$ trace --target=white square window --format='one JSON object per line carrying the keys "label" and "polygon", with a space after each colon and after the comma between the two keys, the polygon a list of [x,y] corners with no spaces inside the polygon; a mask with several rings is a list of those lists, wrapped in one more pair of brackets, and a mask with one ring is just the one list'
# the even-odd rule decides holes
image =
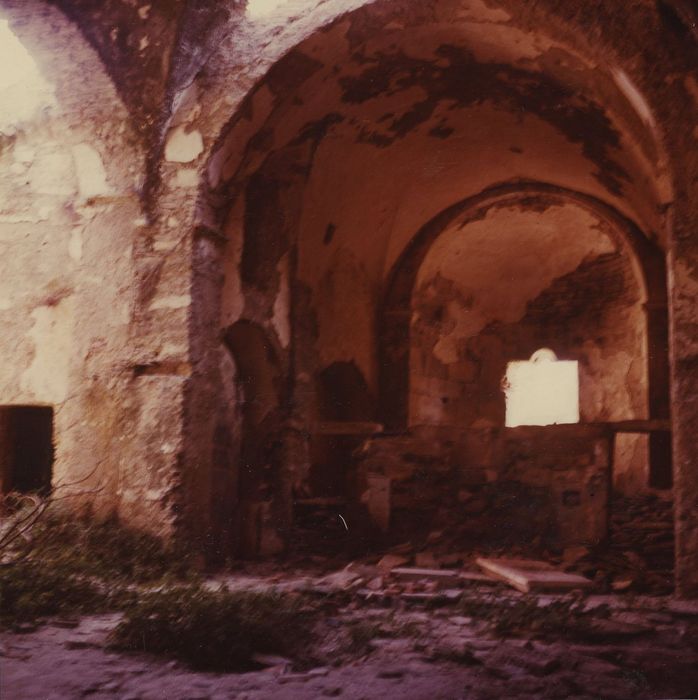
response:
{"label": "white square window", "polygon": [[542,349],[533,354],[530,361],[513,361],[508,364],[505,378],[506,410],[505,426],[510,427],[525,425],[534,425],[571,424],[579,422],[579,382],[577,361],[558,361],[552,350]]}

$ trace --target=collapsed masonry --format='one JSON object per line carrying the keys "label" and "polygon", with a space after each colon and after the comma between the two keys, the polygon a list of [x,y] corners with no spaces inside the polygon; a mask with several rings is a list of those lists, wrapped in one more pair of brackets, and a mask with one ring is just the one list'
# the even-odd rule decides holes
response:
{"label": "collapsed masonry", "polygon": [[[297,545],[299,526],[331,507],[335,523],[372,545],[449,528],[455,513],[470,542],[526,540],[552,547],[593,546],[608,539],[613,492],[633,498],[661,492],[675,496],[677,585],[684,595],[698,592],[698,468],[695,461],[698,276],[695,132],[698,86],[693,75],[697,50],[686,8],[670,2],[584,3],[443,0],[433,3],[296,0],[261,20],[245,14],[243,3],[92,3],[87,0],[1,0],[0,13],[47,81],[39,111],[11,120],[0,131],[0,244],[3,248],[0,424],[2,488],[56,489],[167,537],[184,535],[214,560],[275,555]],[[576,424],[506,426],[509,365],[538,357],[542,348],[576,367]],[[41,442],[34,460],[26,432]]]}

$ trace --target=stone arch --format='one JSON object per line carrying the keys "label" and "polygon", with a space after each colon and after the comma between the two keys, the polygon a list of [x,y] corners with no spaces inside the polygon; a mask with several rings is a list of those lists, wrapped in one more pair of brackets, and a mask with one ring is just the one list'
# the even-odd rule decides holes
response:
{"label": "stone arch", "polygon": [[[514,182],[496,186],[450,207],[426,224],[419,230],[394,265],[387,280],[377,315],[378,362],[379,372],[379,408],[381,420],[392,430],[406,429],[408,422],[410,324],[412,315],[411,302],[417,274],[429,251],[441,234],[456,220],[466,222],[480,219],[493,207],[515,202],[533,205],[572,202],[595,213],[609,223],[620,247],[632,262],[646,311],[648,347],[647,378],[648,386],[647,397],[649,418],[667,419],[669,415],[669,383],[667,285],[664,252],[632,222],[606,203],[588,195],[537,182]],[[671,464],[667,443],[661,435],[650,441],[650,478],[653,485],[664,488],[671,486]]]}
{"label": "stone arch", "polygon": [[[78,27],[57,8],[41,0],[1,0],[0,5],[0,19],[8,21],[10,29],[32,57],[42,75],[54,89],[56,105],[44,118],[58,118],[70,124],[70,129],[62,138],[71,145],[84,144],[97,151],[110,188],[109,192],[91,192],[86,189],[82,196],[88,201],[92,196],[130,196],[139,190],[144,178],[144,155],[131,122],[131,117],[103,63],[94,48],[86,40]],[[86,155],[93,164],[94,156]]]}
{"label": "stone arch", "polygon": [[[223,288],[223,295],[238,295],[233,309],[223,318],[232,319],[251,312],[256,322],[265,323],[276,311],[276,306],[260,300],[271,288],[278,298],[284,293],[291,297],[289,344],[283,343],[283,355],[289,357],[289,382],[298,385],[298,376],[311,381],[318,369],[335,361],[359,361],[354,357],[316,357],[301,336],[324,322],[310,311],[304,318],[312,293],[304,279],[299,279],[299,269],[303,267],[304,243],[299,239],[309,231],[338,256],[333,247],[341,240],[346,228],[322,211],[315,222],[303,218],[303,199],[309,192],[308,182],[323,150],[336,134],[334,130],[342,123],[340,112],[349,104],[363,104],[365,96],[355,91],[345,99],[331,100],[328,108],[316,113],[296,125],[292,120],[292,108],[305,108],[314,94],[321,95],[323,91],[308,89],[308,94],[301,94],[304,85],[308,86],[321,69],[318,64],[333,65],[340,74],[348,55],[360,58],[359,64],[347,72],[364,77],[364,86],[372,82],[369,78],[384,74],[398,77],[395,83],[372,81],[379,97],[382,88],[387,95],[393,95],[412,80],[411,69],[417,75],[422,57],[402,56],[389,56],[390,60],[384,60],[386,52],[378,59],[378,51],[372,54],[383,34],[396,44],[417,26],[406,3],[392,3],[389,7],[370,4],[337,17],[332,15],[333,7],[328,4],[328,14],[322,17],[322,27],[306,23],[297,32],[298,41],[292,41],[283,47],[289,51],[281,56],[282,50],[262,68],[261,60],[255,68],[256,83],[244,94],[236,87],[237,104],[232,115],[211,138],[214,143],[207,160],[198,200],[195,253],[201,251],[201,266],[209,269],[213,259],[217,271],[225,270],[226,282],[233,280],[228,289]],[[540,73],[550,72],[554,79],[545,83],[544,93],[559,106],[549,109],[544,105],[538,105],[544,120],[555,121],[564,114],[584,112],[589,106],[593,123],[612,131],[617,128],[616,137],[606,134],[612,139],[627,135],[631,143],[616,143],[608,148],[618,156],[621,150],[626,154],[642,152],[653,163],[647,172],[639,167],[637,173],[628,162],[619,169],[612,163],[604,176],[604,167],[595,168],[591,178],[595,181],[573,182],[574,178],[550,177],[550,186],[573,192],[578,191],[581,197],[587,196],[617,211],[620,218],[624,218],[664,245],[666,241],[667,228],[662,207],[670,197],[671,184],[666,171],[667,163],[661,138],[661,129],[651,120],[643,117],[625,94],[612,74],[613,61],[605,60],[609,68],[602,81],[598,80],[598,72],[586,69],[599,65],[595,60],[594,48],[582,41],[578,42],[568,33],[563,31],[557,37],[560,41],[555,50],[561,49],[562,53],[548,56]],[[373,240],[381,239],[390,240],[379,254],[382,275],[389,273],[413,234],[424,222],[439,216],[457,198],[495,188],[514,172],[517,181],[529,182],[546,177],[545,166],[534,172],[518,172],[514,167],[508,172],[489,172],[486,154],[476,154],[472,159],[485,167],[468,169],[472,171],[487,171],[482,181],[474,182],[466,178],[462,183],[457,176],[450,179],[453,189],[460,188],[459,192],[449,191],[447,186],[429,191],[424,187],[424,200],[433,194],[433,202],[418,200],[411,192],[401,192],[407,215],[392,212],[384,218],[393,222],[371,236]],[[261,193],[269,190],[269,175],[276,177],[282,184],[284,196],[298,208],[292,212],[287,206],[288,215],[279,227],[279,220],[270,215],[262,225],[273,235],[270,239],[274,250],[273,265],[266,258],[260,269],[251,263],[259,259],[263,237],[246,246],[257,233],[251,225],[245,201],[250,192],[250,185]],[[369,129],[361,135],[362,143],[372,142],[383,153],[388,153],[393,144],[400,142],[404,131],[409,133],[414,119],[417,123],[429,108],[422,105],[423,110],[409,110],[390,117],[390,108],[385,108],[385,113],[369,120],[372,124],[383,117],[390,128]],[[592,143],[595,135],[586,132],[583,118],[567,129],[566,137],[573,148],[582,151],[584,157],[598,165],[606,159]],[[380,343],[373,337],[371,351],[364,354],[359,365],[373,393],[379,394],[376,378],[378,362],[374,348]],[[426,37],[429,31],[428,27],[437,16],[442,26],[449,22],[448,8],[439,6],[438,10],[431,7],[424,10],[420,37]],[[449,144],[451,125],[440,122],[428,125],[432,145]],[[513,3],[502,2],[502,6],[511,11],[511,18],[503,23],[515,26],[521,17]],[[473,34],[466,34],[459,45],[463,52],[454,57],[456,62],[468,54]],[[586,106],[579,112],[570,104],[571,111],[559,108],[560,99],[565,102],[579,98]],[[385,281],[377,275],[366,284],[366,289],[383,288]],[[365,175],[368,180],[373,173],[368,166],[350,173],[355,180]],[[402,58],[415,60],[407,67],[408,78],[400,74]],[[602,93],[585,92],[596,80],[604,85]],[[306,367],[295,367],[295,357],[312,358]],[[287,262],[288,284],[282,280],[279,266]],[[524,31],[530,30],[530,11],[520,24]],[[490,60],[499,69],[508,65],[507,60],[499,58]],[[344,55],[342,40],[346,37],[353,53]],[[441,66],[448,63],[455,55],[440,55]],[[401,172],[407,166],[400,161],[392,172]],[[377,332],[372,311],[369,322],[373,333]],[[363,308],[353,316],[363,319],[368,317]],[[324,235],[317,236],[313,229],[316,225],[322,227]],[[245,272],[240,275],[240,264],[243,258],[247,263]],[[247,298],[241,300],[244,285],[251,292]],[[520,145],[511,143],[511,149],[514,154],[521,150]],[[589,83],[584,85],[574,82],[581,75]],[[295,399],[301,400],[311,392],[299,392]],[[515,75],[523,79],[532,77],[524,71]],[[630,197],[623,197],[625,187],[633,191]],[[441,75],[434,74],[434,84],[440,84]],[[632,127],[624,131],[620,124],[632,123]],[[627,81],[636,76],[630,71],[625,77]],[[467,75],[467,71],[454,71],[454,74]],[[553,65],[565,65],[566,69],[556,69]],[[343,189],[333,182],[335,192]],[[467,153],[462,153],[463,161],[467,163]],[[211,282],[202,276],[204,285]],[[210,300],[211,296],[205,294],[201,297]],[[502,31],[508,31],[508,27],[499,27]],[[480,22],[478,31],[485,29]],[[665,278],[663,268],[659,276]],[[568,70],[574,64],[575,71]],[[661,182],[656,191],[654,185]],[[286,155],[293,156],[284,161]]]}
{"label": "stone arch", "polygon": [[353,362],[340,362],[333,363],[317,374],[316,380],[318,400],[318,413],[321,421],[362,421],[371,420],[374,416],[374,399],[364,377]]}

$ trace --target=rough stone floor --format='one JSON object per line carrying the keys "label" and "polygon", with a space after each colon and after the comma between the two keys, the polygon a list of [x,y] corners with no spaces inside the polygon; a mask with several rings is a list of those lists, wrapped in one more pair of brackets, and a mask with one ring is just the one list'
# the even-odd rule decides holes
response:
{"label": "rough stone floor", "polygon": [[[698,604],[658,596],[590,595],[578,600],[583,610],[598,611],[582,634],[571,618],[570,625],[544,612],[570,599],[554,595],[527,597],[501,587],[471,586],[458,601],[442,601],[434,608],[416,598],[367,596],[366,589],[348,588],[346,571],[327,577],[309,575],[237,576],[226,581],[233,588],[304,590],[327,596],[327,613],[321,621],[321,664],[299,670],[283,659],[267,659],[265,669],[239,674],[194,673],[180,663],[144,655],[115,653],[106,647],[107,634],[118,623],[119,615],[88,616],[77,620],[55,620],[24,633],[6,633],[0,636],[0,696],[4,700],[54,700],[65,698],[140,700],[315,698],[428,700],[464,698],[478,700],[509,698],[625,699],[698,697]],[[548,625],[545,633],[493,630],[492,621],[477,613],[484,599],[497,610],[512,606],[539,608]],[[338,643],[339,633],[352,627],[355,646],[350,653]]]}

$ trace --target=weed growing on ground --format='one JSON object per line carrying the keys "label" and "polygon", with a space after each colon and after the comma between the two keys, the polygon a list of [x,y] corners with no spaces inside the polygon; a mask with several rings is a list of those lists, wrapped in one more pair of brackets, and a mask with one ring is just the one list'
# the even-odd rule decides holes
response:
{"label": "weed growing on ground", "polygon": [[97,519],[88,513],[76,518],[49,511],[34,527],[30,539],[17,551],[18,558],[29,558],[74,573],[112,581],[117,580],[132,583],[146,583],[166,578],[182,579],[192,575],[193,569],[190,557],[179,548],[165,545],[159,538],[123,525],[116,517]]}
{"label": "weed growing on ground", "polygon": [[11,628],[46,616],[79,612],[94,612],[100,609],[107,603],[108,596],[93,582],[65,572],[52,566],[33,561],[25,561],[3,566],[0,570],[0,625]]}
{"label": "weed growing on ground", "polygon": [[183,555],[177,548],[164,545],[158,538],[125,526],[115,518],[99,520],[86,513],[79,517],[65,515],[52,507],[50,501],[36,503],[34,498],[27,513],[18,508],[3,520],[0,536],[0,610],[0,626],[13,627],[52,615],[94,612],[121,607],[134,597],[133,585],[195,580],[195,573],[189,557]]}
{"label": "weed growing on ground", "polygon": [[147,593],[124,609],[125,617],[112,634],[111,645],[118,650],[141,651],[172,656],[199,670],[230,671],[244,671],[255,667],[253,656],[257,653],[289,655],[297,656],[311,640],[314,612],[301,596],[268,592],[231,592],[225,589],[212,591],[196,586],[188,586]]}

